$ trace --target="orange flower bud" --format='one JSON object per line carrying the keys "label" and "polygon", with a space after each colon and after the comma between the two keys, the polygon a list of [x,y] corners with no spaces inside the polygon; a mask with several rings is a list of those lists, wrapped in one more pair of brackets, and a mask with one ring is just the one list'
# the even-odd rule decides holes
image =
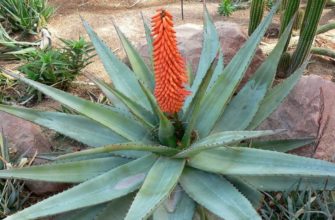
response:
{"label": "orange flower bud", "polygon": [[152,18],[152,35],[154,38],[153,42],[154,54],[153,52],[155,75],[155,96],[158,103],[163,112],[170,113],[178,112],[182,107],[186,97],[190,92],[185,89],[184,84],[187,83],[188,79],[186,72],[185,63],[177,47],[176,35],[173,26],[172,16],[167,10],[160,9]]}

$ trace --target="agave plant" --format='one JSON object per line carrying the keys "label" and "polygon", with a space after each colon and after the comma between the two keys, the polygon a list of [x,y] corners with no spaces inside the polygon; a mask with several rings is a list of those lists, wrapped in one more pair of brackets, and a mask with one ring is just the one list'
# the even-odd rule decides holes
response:
{"label": "agave plant", "polygon": [[10,220],[34,219],[64,213],[59,219],[119,219],[134,220],[151,218],[156,219],[192,219],[197,211],[202,217],[210,213],[225,219],[262,219],[256,210],[263,199],[261,191],[278,191],[291,189],[296,184],[303,188],[309,185],[316,189],[332,189],[335,185],[335,165],[329,162],[292,155],[284,152],[313,141],[309,139],[282,140],[278,141],[249,140],[278,133],[283,130],[254,130],[284,99],[303,73],[306,63],[282,83],[271,87],[280,57],[290,33],[292,22],[282,36],[274,50],[240,91],[236,90],[277,8],[277,4],[227,66],[223,66],[223,57],[215,27],[205,9],[204,16],[204,42],[198,69],[192,84],[188,86],[184,62],[177,49],[171,13],[160,9],[152,19],[152,32],[145,22],[150,54],[153,54],[154,72],[148,67],[129,41],[116,26],[116,29],[131,64],[131,69],[120,61],[84,20],[84,25],[113,83],[113,87],[97,79],[92,79],[112,101],[113,106],[97,104],[3,70],[81,114],[77,115],[55,112],[47,112],[4,105],[0,105],[0,110],[23,118],[56,131],[88,145],[89,149],[56,157],[51,164],[19,169],[0,171],[0,177],[56,182],[79,183],[70,188],[6,218]]}

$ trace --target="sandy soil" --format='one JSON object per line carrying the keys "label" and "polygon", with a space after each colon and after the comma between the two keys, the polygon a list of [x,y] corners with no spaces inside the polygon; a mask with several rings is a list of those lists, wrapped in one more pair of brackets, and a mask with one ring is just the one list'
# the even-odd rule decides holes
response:
{"label": "sandy soil", "polygon": [[[102,39],[122,58],[125,56],[113,26],[112,19],[131,41],[135,46],[145,41],[144,34],[143,25],[140,13],[148,20],[157,8],[163,7],[171,11],[175,18],[176,25],[188,23],[202,24],[202,11],[203,7],[201,1],[184,1],[184,20],[181,19],[180,1],[163,0],[139,1],[141,2],[133,7],[135,0],[122,1],[112,0],[73,0],[69,1],[61,0],[50,0],[51,4],[55,5],[58,9],[56,14],[48,26],[57,44],[57,38],[70,38],[75,39],[81,36],[87,36],[81,23],[80,16],[87,20]],[[232,21],[240,24],[243,30],[247,30],[249,15],[249,9],[236,11],[230,18],[222,17],[217,14],[218,1],[207,1],[207,6],[210,13],[215,21],[226,20]],[[315,58],[309,67],[309,73],[321,75],[330,80],[335,74],[335,68],[334,63],[327,58]],[[85,69],[86,74],[98,76],[107,80],[107,77],[100,61],[96,58],[95,62]],[[335,30],[320,36],[317,41],[317,45],[333,48],[335,49]],[[326,9],[322,18],[321,25],[335,19],[335,8],[331,9]],[[279,27],[279,16],[274,19],[274,28]],[[268,42],[274,42],[270,39],[264,39]],[[85,80],[83,77],[79,80]]]}
{"label": "sandy soil", "polygon": [[[51,21],[48,27],[52,34],[54,39],[61,37],[64,38],[77,38],[81,35],[87,37],[86,33],[81,23],[80,16],[87,20],[102,39],[121,57],[125,55],[120,44],[112,23],[113,19],[117,25],[125,34],[130,40],[135,45],[145,41],[143,25],[140,13],[142,12],[145,18],[149,19],[156,9],[163,7],[169,10],[175,17],[175,21],[176,25],[186,23],[191,23],[202,24],[202,13],[203,7],[201,2],[197,1],[185,1],[184,6],[184,20],[181,19],[181,14],[180,3],[175,1],[165,1],[165,3],[150,1],[150,5],[144,4],[130,8],[123,6],[117,6],[119,1],[99,1],[95,0],[87,1],[84,5],[81,0],[70,1],[58,0],[51,0],[50,3],[58,7],[57,13]],[[222,20],[229,20],[241,24],[244,29],[248,24],[248,10],[238,11],[231,18],[221,17],[217,15],[217,11],[218,3],[210,2],[207,1],[207,6],[210,13],[213,17],[215,21]],[[106,79],[105,73],[100,62],[97,60],[87,68],[86,72]]]}

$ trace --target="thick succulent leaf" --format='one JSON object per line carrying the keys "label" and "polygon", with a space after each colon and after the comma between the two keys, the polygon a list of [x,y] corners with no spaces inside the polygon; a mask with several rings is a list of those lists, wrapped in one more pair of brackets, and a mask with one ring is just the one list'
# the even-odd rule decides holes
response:
{"label": "thick succulent leaf", "polygon": [[[69,158],[61,158],[61,156],[46,157],[45,159],[48,159],[54,162],[55,163],[59,163],[72,162],[77,161],[94,159],[101,158],[116,157],[130,159],[137,159],[148,155],[151,153],[140,151],[128,151],[124,150],[126,151],[117,151],[109,153],[91,154],[84,155],[80,155]],[[38,157],[42,157],[43,159],[43,155]]]}
{"label": "thick succulent leaf", "polygon": [[180,179],[180,182],[183,188],[190,197],[197,202],[219,217],[226,219],[233,220],[261,219],[260,217],[249,201],[228,181],[224,177],[214,174],[207,173],[190,168],[185,168],[185,169]]}
{"label": "thick succulent leaf", "polygon": [[124,219],[134,198],[135,194],[136,193],[131,193],[133,194],[128,194],[127,196],[116,199],[108,203],[104,210],[98,214],[96,218],[93,219],[95,220],[109,220],[107,219],[114,220],[120,220]]}
{"label": "thick succulent leaf", "polygon": [[233,143],[237,143],[243,140],[259,137],[272,135],[277,134],[283,131],[284,130],[265,130],[261,131],[229,131],[217,133],[209,136],[195,143],[188,148],[179,153],[174,157],[179,158],[183,158],[193,156],[198,153],[202,151],[205,151],[214,148],[226,146]]}
{"label": "thick succulent leaf", "polygon": [[304,146],[313,144],[315,140],[315,138],[302,138],[300,139],[287,139],[279,140],[259,141],[250,141],[252,142],[246,145],[246,146],[253,147],[251,148],[256,148],[280,152],[287,152]]}
{"label": "thick succulent leaf", "polygon": [[152,167],[149,172],[142,186],[136,196],[125,219],[125,220],[140,219],[145,219],[151,215],[155,208],[167,198],[170,194],[176,185],[181,174],[184,168],[185,160],[169,159],[171,158],[160,157]]}
{"label": "thick succulent leaf", "polygon": [[294,175],[302,177],[304,176],[335,177],[335,164],[325,161],[283,153],[251,148],[241,147],[226,147],[202,152],[189,159],[188,164],[193,167],[211,172],[226,174],[237,175]]}
{"label": "thick succulent leaf", "polygon": [[300,190],[305,191],[306,189],[319,190],[335,190],[335,177],[324,177],[320,178],[319,176],[314,176],[302,177],[289,175],[287,176],[279,176],[275,175],[263,176],[250,176],[239,176],[239,178],[261,191],[291,191]]}
{"label": "thick succulent leaf", "polygon": [[53,215],[64,212],[104,203],[131,193],[140,187],[147,173],[156,159],[155,155],[150,155],[150,156],[138,159],[128,163],[87,181],[61,193],[51,197],[6,218],[6,220],[29,219],[33,219]]}
{"label": "thick succulent leaf", "polygon": [[94,83],[100,87],[98,88],[103,88],[103,91],[118,98],[127,108],[143,125],[149,127],[147,128],[152,129],[156,126],[157,121],[156,117],[149,111],[144,108],[140,105],[134,100],[132,100],[124,94],[119,91],[116,89],[111,87],[104,82],[100,80],[96,79],[94,79]]}
{"label": "thick succulent leaf", "polygon": [[213,74],[215,70],[216,64],[214,60],[210,67],[203,79],[201,83],[194,96],[192,105],[189,107],[187,112],[186,112],[184,117],[187,124],[186,129],[184,135],[182,139],[182,146],[185,147],[189,146],[191,139],[192,131],[194,130],[194,126],[196,121],[199,116],[199,111],[201,107],[200,103],[202,99],[205,94]]}
{"label": "thick succulent leaf", "polygon": [[193,73],[192,64],[186,60],[186,68],[188,79],[188,81],[187,86],[188,84],[190,88],[193,84],[194,78],[195,78],[195,74]]}
{"label": "thick succulent leaf", "polygon": [[167,146],[171,147],[175,147],[176,145],[176,140],[174,132],[175,132],[173,124],[171,122],[161,110],[157,103],[155,98],[149,89],[144,85],[140,82],[141,87],[143,90],[148,99],[155,114],[159,117],[159,121],[158,136],[161,143]]}
{"label": "thick succulent leaf", "polygon": [[217,33],[216,28],[212,21],[208,12],[207,8],[205,6],[204,15],[204,24],[203,45],[202,50],[197,71],[191,87],[191,93],[186,99],[183,108],[183,112],[188,112],[190,107],[197,92],[211,64],[214,60],[220,47],[219,37]]}
{"label": "thick succulent leaf", "polygon": [[144,82],[146,86],[148,86],[152,91],[154,87],[154,78],[153,74],[150,69],[149,69],[140,55],[136,50],[134,47],[121,31],[114,23],[114,26],[120,39],[124,49],[130,62],[132,69],[136,75],[138,79]]}
{"label": "thick succulent leaf", "polygon": [[238,94],[234,97],[226,108],[223,114],[217,122],[212,132],[230,131],[237,130],[244,130],[249,124],[252,120],[258,109],[262,101],[273,81],[276,73],[278,64],[286,44],[288,38],[291,32],[292,25],[293,19],[279,40],[278,44],[276,46],[265,61],[261,65]]}
{"label": "thick succulent leaf", "polygon": [[3,169],[4,168],[4,164],[6,161],[10,161],[9,148],[8,143],[7,145],[7,141],[3,133],[3,130],[0,130],[0,154],[2,159],[0,163],[0,169]]}
{"label": "thick succulent leaf", "polygon": [[58,157],[58,159],[66,159],[89,155],[107,153],[118,151],[130,150],[137,151],[146,151],[164,155],[166,155],[166,156],[175,154],[179,152],[177,149],[164,146],[160,145],[151,145],[140,143],[127,143],[123,144],[109,145],[106,146],[95,148],[79,151],[81,152],[76,152],[63,155]]}
{"label": "thick succulent leaf", "polygon": [[0,170],[0,178],[14,178],[28,180],[44,181],[53,182],[75,183],[79,183],[95,177],[108,171],[119,166],[129,162],[129,159],[114,157],[107,158],[100,158],[88,160],[84,160],[72,162],[60,163],[49,164],[36,166],[20,168],[4,170]]}
{"label": "thick succulent leaf", "polygon": [[124,94],[126,94],[130,99],[135,100],[145,108],[150,109],[149,103],[142,91],[138,83],[138,80],[134,74],[129,68],[129,67],[120,61],[117,57],[103,41],[97,35],[85,20],[83,24],[103,64],[106,71],[109,75],[116,89],[117,89]]}
{"label": "thick succulent leaf", "polygon": [[255,209],[261,208],[260,207],[261,205],[264,200],[264,195],[260,192],[252,185],[244,181],[240,178],[235,176],[225,176],[225,178],[237,188],[251,203]]}
{"label": "thick succulent leaf", "polygon": [[294,87],[300,78],[303,74],[306,67],[308,63],[308,61],[306,61],[302,66],[295,71],[292,75],[276,86],[269,91],[264,98],[258,110],[251,123],[249,124],[248,129],[252,129],[251,130],[256,128],[277,108]]}
{"label": "thick succulent leaf", "polygon": [[176,187],[178,191],[174,193],[179,195],[177,196],[169,197],[161,206],[156,209],[153,215],[153,220],[192,220],[195,212],[195,203],[180,187]]}
{"label": "thick succulent leaf", "polygon": [[151,59],[150,60],[151,64],[152,63],[153,51],[153,38],[151,34],[151,30],[150,27],[146,21],[142,13],[141,14],[141,15],[143,22],[145,33],[148,49],[148,54]]}
{"label": "thick succulent leaf", "polygon": [[106,208],[106,204],[101,204],[99,205],[93,206],[67,213],[63,214],[60,215],[54,218],[54,220],[65,220],[63,219],[72,220],[95,220],[97,215],[101,212]]}
{"label": "thick succulent leaf", "polygon": [[134,141],[144,140],[149,137],[147,136],[149,131],[145,129],[137,122],[133,119],[125,116],[117,110],[115,110],[111,107],[107,108],[102,105],[95,103],[89,101],[72,95],[63,91],[57,89],[34,81],[17,75],[5,70],[5,73],[10,75],[31,86],[43,93],[49,96],[63,104],[92,119],[111,129],[113,131],[123,137],[129,140]]}
{"label": "thick succulent leaf", "polygon": [[232,96],[248,67],[255,53],[256,49],[268,27],[271,23],[272,18],[276,11],[278,7],[278,2],[273,8],[269,14],[259,26],[253,34],[240,50],[237,53],[226,67],[223,72],[218,78],[212,87],[204,98],[201,104],[200,116],[197,121],[195,127],[198,132],[200,137],[204,137],[208,135],[213,128],[215,124],[222,114],[226,105]]}
{"label": "thick succulent leaf", "polygon": [[[103,93],[110,101],[112,106],[113,106],[120,109],[120,111],[122,111],[126,113],[127,114],[131,115],[127,106],[125,106],[123,102],[119,99],[111,92],[109,88],[110,86],[106,83],[101,80],[97,80],[95,83]],[[95,79],[90,79],[93,80]]]}
{"label": "thick succulent leaf", "polygon": [[80,142],[92,147],[96,147],[116,143],[122,143],[127,141],[127,139],[115,133],[111,130],[105,126],[90,119],[82,116],[76,115],[67,114],[58,112],[48,112],[40,111],[32,109],[25,108],[21,108],[10,106],[0,104],[0,110],[32,122],[47,128],[51,129]]}
{"label": "thick succulent leaf", "polygon": [[218,61],[216,66],[212,77],[207,89],[206,94],[208,93],[208,92],[213,86],[219,77],[223,74],[224,66],[224,57],[222,49],[220,48],[219,50]]}

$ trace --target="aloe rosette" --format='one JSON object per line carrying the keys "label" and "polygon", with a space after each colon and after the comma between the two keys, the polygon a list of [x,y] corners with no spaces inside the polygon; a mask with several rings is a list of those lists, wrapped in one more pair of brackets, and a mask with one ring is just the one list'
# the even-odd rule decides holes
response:
{"label": "aloe rosette", "polygon": [[97,104],[3,70],[79,113],[75,115],[56,112],[48,112],[5,105],[0,105],[0,110],[17,116],[54,130],[89,146],[86,150],[59,156],[50,164],[17,169],[0,170],[0,177],[55,182],[74,183],[72,187],[10,216],[5,219],[33,219],[61,214],[60,219],[119,219],[134,220],[150,218],[162,220],[167,219],[192,219],[198,211],[202,216],[209,212],[224,219],[262,219],[256,211],[263,199],[262,191],[280,191],[310,186],[314,189],[333,189],[335,185],[335,165],[329,162],[292,155],[285,152],[310,143],[313,139],[265,140],[255,138],[273,135],[283,130],[253,130],[276,109],[303,74],[305,63],[284,81],[273,87],[274,76],[292,26],[291,22],[272,52],[241,90],[236,90],[259,44],[277,9],[277,4],[227,66],[223,66],[223,55],[215,27],[205,9],[204,16],[204,40],[199,65],[192,84],[187,83],[185,62],[177,49],[172,17],[166,10],[159,10],[152,20],[153,30],[145,23],[145,28],[149,45],[149,53],[153,55],[154,72],[148,67],[130,42],[116,26],[116,29],[131,64],[131,69],[118,59],[84,20],[84,26],[113,83],[113,87],[98,79],[92,79],[112,101],[113,106]]}

